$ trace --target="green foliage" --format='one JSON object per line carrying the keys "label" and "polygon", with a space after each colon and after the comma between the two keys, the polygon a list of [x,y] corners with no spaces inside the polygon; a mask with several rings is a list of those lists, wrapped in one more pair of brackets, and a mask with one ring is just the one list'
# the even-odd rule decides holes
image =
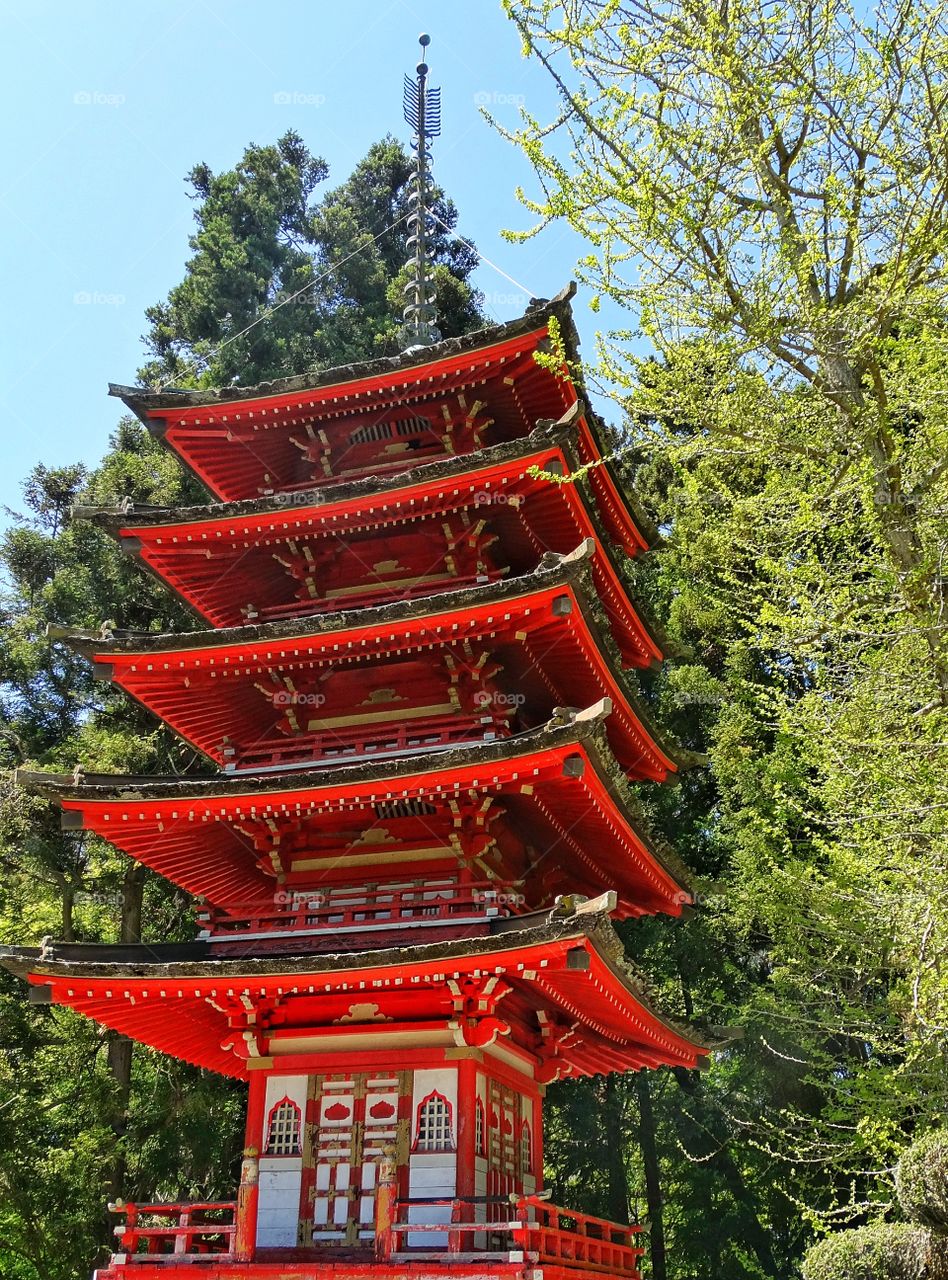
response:
{"label": "green foliage", "polygon": [[[0,739],[7,771],[0,778],[0,938],[7,943],[36,943],[43,937],[115,940],[123,926],[121,904],[137,900],[127,861],[108,844],[86,833],[61,833],[57,809],[20,789],[8,767],[36,764],[68,771],[77,763],[108,771],[188,770],[194,756],[126,699],[93,680],[87,664],[46,638],[47,624],[94,628],[118,611],[125,624],[147,630],[194,625],[180,605],[92,527],[68,519],[69,506],[82,494],[105,502],[127,492],[141,501],[179,503],[196,495],[180,469],[137,422],[122,420],[105,464],[90,475],[81,468],[35,469],[24,485],[24,510],[0,543],[6,581],[0,642]],[[112,1055],[116,1037],[66,1010],[28,1008],[21,984],[4,975],[0,993],[0,1277],[11,1280],[71,1280],[88,1273],[106,1238],[105,1202],[119,1194],[151,1198],[162,1181],[172,1195],[198,1189],[209,1198],[232,1190],[232,1151],[239,1135],[239,1099],[224,1113],[216,1100],[236,1093],[205,1074],[142,1050],[135,1054],[132,1077],[116,1077]],[[168,1148],[155,1103],[170,1086],[208,1109],[208,1123],[191,1153],[184,1135],[179,1159]],[[154,881],[147,937],[174,937],[187,927],[184,896]],[[149,1149],[150,1129],[160,1129],[163,1140],[148,1168],[134,1158]]]}
{"label": "green foliage", "polygon": [[[345,363],[400,350],[398,331],[407,278],[409,185],[412,163],[402,145],[389,136],[373,145],[345,183],[326,194],[315,210],[313,220],[317,276],[330,270],[334,273],[316,293],[319,339],[308,365]],[[468,279],[477,264],[477,253],[450,234],[457,222],[457,210],[438,187],[431,208],[437,221],[429,242],[439,327],[445,337],[464,333],[483,324],[479,296]]]}
{"label": "green foliage", "polygon": [[910,1146],[900,1157],[896,1175],[896,1188],[900,1207],[907,1218],[923,1225],[942,1236],[948,1234],[948,1130],[938,1129],[927,1134]]}
{"label": "green foliage", "polygon": [[929,1237],[925,1230],[906,1224],[879,1223],[833,1235],[813,1248],[808,1254],[803,1267],[804,1280],[926,1280]]}
{"label": "green foliage", "polygon": [[[298,135],[290,131],[272,146],[249,146],[235,169],[218,174],[199,164],[190,175],[198,226],[184,280],[172,290],[167,301],[147,310],[150,327],[146,340],[153,357],[142,372],[148,383],[215,386],[245,384],[398,351],[398,329],[408,247],[408,192],[411,162],[402,145],[389,136],[374,145],[345,182],[316,199],[317,190],[329,175],[324,161],[311,155]],[[430,241],[437,306],[445,337],[464,332],[482,323],[478,295],[468,280],[476,265],[476,253],[450,234],[458,219],[454,204],[438,189],[432,208],[439,221]]]}
{"label": "green foliage", "polygon": [[[207,501],[201,489],[137,421],[122,418],[100,467],[36,468],[23,484],[23,505],[0,540],[0,867],[0,942],[36,945],[46,934],[70,940],[136,940],[167,940],[194,937],[194,922],[186,895],[88,833],[62,833],[57,808],[25,792],[13,777],[16,766],[176,774],[205,769],[193,751],[124,696],[92,678],[89,664],[46,636],[47,625],[96,630],[106,618],[141,631],[188,630],[196,621],[176,598],[89,524],[69,519],[73,504],[113,506],[122,500],[171,508]],[[21,984],[0,970],[0,1280],[78,1280],[105,1258],[112,1231],[103,1209],[108,1200],[224,1200],[234,1196],[244,1118],[243,1087],[137,1046],[129,1061],[118,1036],[64,1009],[29,1007]],[[407,252],[405,224],[372,239],[406,210],[407,158],[391,138],[375,145],[350,178],[316,204],[312,198],[327,169],[290,133],[272,147],[249,147],[236,169],[219,175],[200,165],[191,174],[198,226],[184,280],[149,316],[150,380],[250,381],[383,353],[395,339],[397,316],[388,304]],[[443,330],[449,336],[480,322],[476,295],[467,281],[475,261],[471,252],[445,232],[435,242]],[[283,307],[240,339],[236,335],[272,304],[310,281],[304,303]],[[443,195],[436,208],[450,228],[458,215]]]}
{"label": "green foliage", "polygon": [[686,780],[679,800],[645,799],[696,873],[701,911],[680,933],[636,926],[630,942],[672,1005],[745,1030],[701,1081],[656,1089],[655,1117],[662,1160],[667,1275],[782,1276],[793,1273],[815,1227],[862,1223],[891,1209],[897,1158],[919,1131],[944,1125],[947,1103],[945,950],[948,945],[948,655],[943,564],[948,545],[948,301],[944,292],[948,33],[943,5],[884,3],[871,11],[846,4],[680,3],[506,0],[525,50],[556,82],[563,110],[552,124],[525,115],[513,138],[534,165],[540,195],[523,197],[541,224],[563,220],[588,241],[578,271],[596,293],[629,310],[630,329],[604,336],[590,378],[613,389],[627,419],[619,442],[625,475],[663,535],[661,550],[635,568],[636,585],[688,659],[659,673],[650,689],[660,718],[711,759],[705,780]]}
{"label": "green foliage", "polygon": [[[867,14],[846,0],[795,0],[774,10],[762,0],[738,0],[723,11],[715,1],[625,4],[587,0],[561,7],[539,0],[505,0],[525,48],[553,77],[563,100],[562,115],[549,127],[527,114],[512,137],[532,162],[541,184],[541,198],[521,197],[542,225],[563,218],[595,249],[580,261],[581,276],[598,292],[632,311],[635,322],[677,375],[651,388],[654,413],[710,432],[720,448],[776,458],[834,457],[840,477],[869,496],[868,528],[879,538],[902,605],[918,627],[943,700],[948,696],[948,658],[938,634],[941,594],[937,552],[928,537],[944,499],[944,313],[940,269],[948,250],[945,82],[948,40],[943,7],[935,0],[908,6],[889,0]],[[602,372],[619,387],[642,390],[643,362],[622,332],[602,344]],[[785,392],[794,413],[771,414],[775,393]],[[712,398],[696,404],[698,387],[712,390]]]}
{"label": "green foliage", "polygon": [[110,1087],[107,1074],[96,1069],[103,1034],[79,1016],[62,1011],[34,1011],[25,1004],[21,984],[4,974],[0,982],[0,1218],[2,1225],[0,1276],[7,1280],[72,1280],[83,1273],[97,1250],[103,1195],[103,1171],[110,1160],[112,1137],[107,1121]]}

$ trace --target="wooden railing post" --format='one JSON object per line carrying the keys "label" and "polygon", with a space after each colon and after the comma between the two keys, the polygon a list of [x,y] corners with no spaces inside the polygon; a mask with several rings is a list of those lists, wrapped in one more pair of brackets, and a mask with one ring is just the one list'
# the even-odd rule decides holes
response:
{"label": "wooden railing post", "polygon": [[173,1250],[174,1254],[178,1255],[188,1253],[191,1237],[187,1230],[191,1223],[191,1212],[185,1205],[180,1212],[177,1225],[179,1229],[175,1232]]}
{"label": "wooden railing post", "polygon": [[397,1176],[396,1153],[393,1148],[386,1148],[380,1161],[375,1200],[375,1246],[377,1258],[381,1261],[390,1261],[395,1250],[395,1233],[393,1229],[397,1211]]}
{"label": "wooden railing post", "polygon": [[576,1266],[606,1269],[619,1280],[640,1280],[638,1262],[644,1250],[633,1242],[642,1228],[612,1222],[547,1203],[542,1193],[530,1196],[511,1194],[511,1202],[516,1208],[516,1222],[513,1226],[512,1236],[530,1255],[531,1260],[564,1266],[568,1268]]}
{"label": "wooden railing post", "polygon": [[108,1206],[111,1212],[124,1214],[125,1222],[121,1227],[116,1229],[116,1233],[122,1252],[133,1253],[137,1245],[137,1237],[135,1230],[138,1219],[138,1209],[136,1205],[119,1201]]}
{"label": "wooden railing post", "polygon": [[[465,1202],[459,1199],[454,1199],[451,1204],[451,1215],[450,1220],[452,1225],[462,1223],[465,1218]],[[463,1238],[461,1231],[456,1230],[449,1233],[448,1242],[449,1253],[457,1253],[462,1250]]]}
{"label": "wooden railing post", "polygon": [[516,1193],[511,1193],[509,1199],[515,1210],[517,1226],[512,1233],[514,1244],[524,1252],[525,1258],[529,1248],[530,1239],[529,1234],[529,1212],[527,1198]]}
{"label": "wooden railing post", "polygon": [[257,1224],[259,1192],[259,1156],[257,1147],[250,1146],[245,1149],[241,1169],[241,1174],[235,1211],[233,1242],[234,1257],[238,1261],[252,1261],[256,1248]]}

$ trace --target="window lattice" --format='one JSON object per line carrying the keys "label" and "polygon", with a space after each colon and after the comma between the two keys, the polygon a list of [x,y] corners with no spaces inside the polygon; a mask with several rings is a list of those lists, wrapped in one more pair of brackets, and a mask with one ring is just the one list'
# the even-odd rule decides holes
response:
{"label": "window lattice", "polygon": [[431,430],[431,422],[426,418],[416,415],[408,415],[384,421],[364,424],[352,432],[350,439],[353,445],[372,442],[390,438],[394,435],[401,436],[411,436],[420,434]]}
{"label": "window lattice", "polygon": [[350,438],[352,444],[366,443],[388,438],[392,435],[392,428],[390,423],[382,422],[366,424],[353,431]]}
{"label": "window lattice", "polygon": [[486,1154],[484,1115],[484,1109],[479,1097],[476,1102],[475,1113],[475,1148],[476,1154],[482,1156]]}
{"label": "window lattice", "polygon": [[274,1107],[270,1114],[266,1152],[271,1155],[298,1155],[301,1149],[300,1138],[301,1116],[299,1108],[290,1099],[285,1099]]}
{"label": "window lattice", "polygon": [[419,1106],[416,1150],[429,1152],[449,1150],[453,1149],[452,1121],[452,1109],[447,1099],[438,1093],[433,1093]]}
{"label": "window lattice", "polygon": [[391,819],[434,814],[438,811],[434,805],[420,799],[415,798],[381,803],[374,806],[375,813],[380,818],[387,818]]}
{"label": "window lattice", "polygon": [[521,1142],[521,1162],[522,1172],[526,1174],[532,1172],[532,1161],[531,1134],[529,1124],[525,1121],[521,1128],[520,1140]]}

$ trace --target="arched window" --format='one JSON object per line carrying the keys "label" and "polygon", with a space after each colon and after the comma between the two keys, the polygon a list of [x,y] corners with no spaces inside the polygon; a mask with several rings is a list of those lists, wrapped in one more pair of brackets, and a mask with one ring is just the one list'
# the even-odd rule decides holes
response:
{"label": "arched window", "polygon": [[449,1151],[454,1149],[451,1105],[443,1095],[435,1091],[428,1095],[419,1105],[417,1113],[417,1123],[414,1149],[419,1152],[428,1152]]}
{"label": "arched window", "polygon": [[529,1123],[524,1121],[521,1127],[520,1136],[521,1158],[521,1165],[522,1173],[527,1174],[531,1173],[533,1164],[531,1134]]}
{"label": "arched window", "polygon": [[477,1098],[475,1108],[475,1154],[479,1156],[486,1156],[485,1114],[483,1104],[480,1098]]}
{"label": "arched window", "polygon": [[299,1155],[301,1151],[301,1109],[288,1097],[283,1097],[271,1110],[268,1117],[266,1151],[266,1155]]}

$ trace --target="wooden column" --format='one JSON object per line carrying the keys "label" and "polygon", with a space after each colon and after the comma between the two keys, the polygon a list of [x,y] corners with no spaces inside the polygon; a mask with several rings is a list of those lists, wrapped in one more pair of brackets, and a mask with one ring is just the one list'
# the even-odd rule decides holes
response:
{"label": "wooden column", "polygon": [[455,1194],[458,1199],[470,1200],[475,1195],[475,1140],[476,1124],[475,1120],[477,1063],[471,1056],[458,1061],[457,1114],[457,1153]]}
{"label": "wooden column", "polygon": [[259,1156],[258,1147],[249,1146],[245,1149],[241,1169],[241,1176],[236,1205],[234,1241],[233,1251],[235,1259],[242,1262],[252,1261],[256,1250],[257,1225],[259,1192]]}
{"label": "wooden column", "polygon": [[539,1094],[534,1097],[532,1109],[533,1117],[531,1129],[532,1141],[532,1154],[534,1169],[535,1184],[537,1193],[544,1189],[544,1142],[543,1119],[543,1096]]}
{"label": "wooden column", "polygon": [[263,1132],[267,1083],[267,1077],[264,1072],[255,1070],[249,1072],[249,1081],[244,1148],[255,1147],[258,1152],[265,1150],[266,1136]]}
{"label": "wooden column", "polygon": [[379,1167],[375,1204],[375,1252],[379,1261],[389,1261],[398,1243],[392,1228],[396,1216],[398,1193],[397,1183],[398,1173],[396,1150],[391,1147],[386,1149]]}
{"label": "wooden column", "polygon": [[235,1215],[234,1254],[238,1261],[252,1261],[256,1246],[259,1192],[259,1154],[264,1147],[266,1136],[262,1131],[264,1125],[267,1077],[263,1072],[254,1071],[249,1074],[249,1081],[244,1153],[238,1190]]}

